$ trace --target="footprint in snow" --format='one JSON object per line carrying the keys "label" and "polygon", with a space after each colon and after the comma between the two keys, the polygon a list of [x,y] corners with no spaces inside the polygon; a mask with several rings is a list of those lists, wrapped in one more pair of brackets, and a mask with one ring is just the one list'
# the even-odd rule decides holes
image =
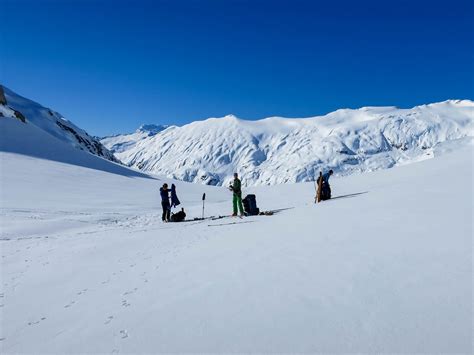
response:
{"label": "footprint in snow", "polygon": [[39,324],[40,322],[45,320],[46,318],[47,317],[42,317],[40,320],[29,322],[28,323],[29,326]]}
{"label": "footprint in snow", "polygon": [[104,324],[108,324],[112,321],[114,317],[112,316],[108,316],[106,322],[105,320]]}
{"label": "footprint in snow", "polygon": [[126,300],[122,300],[122,306],[124,307],[128,307],[132,305]]}
{"label": "footprint in snow", "polygon": [[64,306],[64,308],[68,308],[75,304],[77,302],[75,301],[71,301],[70,303]]}
{"label": "footprint in snow", "polygon": [[128,338],[129,335],[128,334],[127,330],[120,330],[120,334],[122,339]]}
{"label": "footprint in snow", "polygon": [[89,290],[86,288],[84,289],[83,290],[78,292],[77,295],[81,295],[85,293],[85,292]]}
{"label": "footprint in snow", "polygon": [[130,290],[123,293],[123,295],[127,295],[132,294],[138,290],[138,288],[134,288],[133,290]]}

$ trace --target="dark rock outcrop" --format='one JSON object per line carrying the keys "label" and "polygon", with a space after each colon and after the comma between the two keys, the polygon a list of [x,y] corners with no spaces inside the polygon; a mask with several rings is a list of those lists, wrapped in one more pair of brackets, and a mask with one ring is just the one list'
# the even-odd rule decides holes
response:
{"label": "dark rock outcrop", "polygon": [[20,112],[16,110],[13,110],[14,112],[15,117],[21,121],[21,122],[26,123],[26,119],[24,115]]}
{"label": "dark rock outcrop", "polygon": [[0,85],[0,105],[7,105],[7,101],[5,96],[3,86]]}

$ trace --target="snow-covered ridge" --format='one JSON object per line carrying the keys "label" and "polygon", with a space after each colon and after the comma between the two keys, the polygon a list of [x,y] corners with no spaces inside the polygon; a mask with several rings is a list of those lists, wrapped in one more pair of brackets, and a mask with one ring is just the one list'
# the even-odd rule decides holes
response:
{"label": "snow-covered ridge", "polygon": [[139,130],[132,134],[106,138],[101,141],[124,163],[142,170],[186,181],[217,185],[227,184],[233,172],[239,172],[245,185],[257,185],[309,181],[323,168],[331,168],[340,175],[383,169],[424,159],[434,156],[436,147],[447,141],[470,140],[473,135],[474,121],[474,102],[470,100],[450,100],[442,102],[418,106],[411,109],[401,109],[394,107],[365,107],[358,109],[341,109],[323,116],[295,119],[272,117],[256,121],[242,120],[232,115],[193,122],[181,127],[173,126],[151,136]]}
{"label": "snow-covered ridge", "polygon": [[143,124],[134,132],[129,134],[120,134],[111,136],[107,136],[100,139],[102,144],[106,145],[111,152],[115,154],[128,150],[132,149],[135,144],[139,141],[152,137],[161,132],[171,127],[167,125]]}
{"label": "snow-covered ridge", "polygon": [[137,131],[141,132],[148,133],[149,136],[153,136],[169,127],[168,125],[162,125],[148,124],[144,124],[140,126]]}
{"label": "snow-covered ridge", "polygon": [[[31,134],[47,134],[62,142],[81,150],[114,162],[119,162],[111,152],[106,148],[102,144],[97,138],[91,136],[85,131],[64,118],[61,114],[32,101],[20,96],[7,88],[0,85],[0,118],[11,118],[22,122],[26,125],[23,130],[16,130],[24,132],[23,137],[9,137],[9,149],[15,150],[12,144],[24,145],[28,139],[32,140]],[[37,149],[44,149],[47,147],[37,147]],[[27,126],[34,125],[34,129]],[[60,155],[62,153],[58,152],[56,154]]]}

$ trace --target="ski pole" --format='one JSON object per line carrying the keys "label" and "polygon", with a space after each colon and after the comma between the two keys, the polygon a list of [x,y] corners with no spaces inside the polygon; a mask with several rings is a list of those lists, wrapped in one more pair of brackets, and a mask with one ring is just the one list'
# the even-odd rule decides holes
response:
{"label": "ski pole", "polygon": [[205,201],[206,195],[207,194],[203,193],[202,200],[203,205],[202,210],[202,219],[204,219],[204,215]]}
{"label": "ski pole", "polygon": [[315,177],[316,176],[314,166],[313,168],[313,172],[312,176],[315,190],[317,193],[317,187]]}

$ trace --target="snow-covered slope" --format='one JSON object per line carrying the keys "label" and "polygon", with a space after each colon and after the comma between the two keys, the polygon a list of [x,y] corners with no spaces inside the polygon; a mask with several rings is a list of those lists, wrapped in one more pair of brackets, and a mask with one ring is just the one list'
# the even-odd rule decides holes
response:
{"label": "snow-covered slope", "polygon": [[[255,353],[472,354],[472,280],[473,146],[440,157],[398,168],[332,179],[334,200],[313,205],[314,185],[309,183],[254,187],[243,191],[256,193],[259,206],[263,210],[294,207],[271,216],[249,217],[230,225],[220,225],[236,219],[169,224],[161,223],[158,188],[164,181],[127,177],[54,161],[1,152],[2,169],[0,174],[1,272],[0,299],[0,353],[136,353]],[[206,215],[228,214],[231,208],[231,193],[224,188],[176,182],[179,196],[190,217],[201,216],[201,194],[207,192]]]}
{"label": "snow-covered slope", "polygon": [[154,136],[170,126],[164,125],[144,124],[137,129],[134,133],[117,135],[104,137],[101,140],[102,144],[106,145],[111,152],[115,154],[118,154],[128,150],[133,149],[136,144],[140,141]]}
{"label": "snow-covered slope", "polygon": [[100,141],[92,136],[63,117],[58,113],[37,103],[22,97],[5,87],[0,85],[0,124],[1,144],[0,149],[4,151],[19,152],[30,155],[40,156],[50,159],[67,155],[70,151],[66,146],[81,150],[114,162],[119,162],[110,151],[103,146]]}
{"label": "snow-covered slope", "polygon": [[339,175],[383,169],[431,157],[436,146],[441,143],[473,136],[474,122],[474,102],[467,100],[453,100],[406,109],[391,107],[367,107],[355,110],[345,109],[336,111],[325,116],[302,119],[289,119],[274,117],[256,121],[248,121],[229,116],[190,123],[182,127],[171,127],[151,137],[138,132],[133,135],[110,137],[102,141],[106,147],[114,150],[116,155],[122,162],[145,171],[156,173],[181,180],[216,185],[225,184],[234,172],[239,172],[245,185],[273,184],[290,182],[311,181],[321,168],[332,168]]}

